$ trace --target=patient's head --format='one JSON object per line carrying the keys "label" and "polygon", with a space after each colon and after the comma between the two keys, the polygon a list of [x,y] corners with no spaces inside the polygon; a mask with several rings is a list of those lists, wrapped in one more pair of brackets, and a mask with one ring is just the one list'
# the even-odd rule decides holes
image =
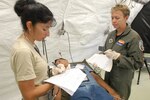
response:
{"label": "patient's head", "polygon": [[68,60],[67,60],[63,58],[59,58],[55,60],[55,64],[57,65],[60,64],[64,64],[65,67],[67,67],[69,63]]}

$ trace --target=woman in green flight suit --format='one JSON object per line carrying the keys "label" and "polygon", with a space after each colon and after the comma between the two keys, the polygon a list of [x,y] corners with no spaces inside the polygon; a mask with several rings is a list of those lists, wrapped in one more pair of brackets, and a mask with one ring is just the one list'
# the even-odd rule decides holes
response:
{"label": "woman in green flight suit", "polygon": [[140,37],[137,32],[134,31],[126,22],[130,14],[130,12],[129,8],[125,5],[117,4],[116,6],[111,9],[112,24],[116,30],[112,31],[108,36],[104,48],[106,56],[107,56],[113,59],[113,67],[111,71],[112,72],[106,72],[105,75],[105,81],[115,90],[120,94],[120,96],[126,100],[128,100],[129,97],[131,92],[131,88],[132,80],[134,75],[134,71],[138,69],[139,67],[143,66],[143,43]]}

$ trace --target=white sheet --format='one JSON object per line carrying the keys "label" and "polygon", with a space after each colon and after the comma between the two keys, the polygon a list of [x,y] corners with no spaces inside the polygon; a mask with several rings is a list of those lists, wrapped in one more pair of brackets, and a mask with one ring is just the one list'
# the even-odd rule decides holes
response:
{"label": "white sheet", "polygon": [[86,74],[82,72],[79,68],[75,68],[67,70],[63,73],[58,75],[56,75],[44,81],[47,82],[52,83],[63,89],[65,91],[72,96],[76,91],[82,82],[86,77]]}
{"label": "white sheet", "polygon": [[110,72],[112,68],[112,59],[108,58],[106,55],[102,54],[95,54],[93,55],[85,61],[87,61],[87,62],[93,65],[93,67],[98,67],[105,71]]}

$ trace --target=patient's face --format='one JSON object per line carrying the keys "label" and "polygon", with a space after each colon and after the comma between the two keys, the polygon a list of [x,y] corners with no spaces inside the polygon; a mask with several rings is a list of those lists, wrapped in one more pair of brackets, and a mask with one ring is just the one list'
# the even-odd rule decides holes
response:
{"label": "patient's face", "polygon": [[69,63],[67,60],[63,59],[59,59],[55,62],[57,66],[59,64],[64,64],[65,67],[67,67]]}

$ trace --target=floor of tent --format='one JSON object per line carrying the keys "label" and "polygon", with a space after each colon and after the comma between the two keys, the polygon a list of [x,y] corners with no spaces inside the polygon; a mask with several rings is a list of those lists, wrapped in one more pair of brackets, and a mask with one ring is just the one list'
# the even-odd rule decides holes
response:
{"label": "floor of tent", "polygon": [[[138,71],[135,72],[135,75],[133,80],[132,87],[131,95],[129,99],[130,100],[150,100],[150,77],[146,68],[145,67],[143,68],[142,69],[140,77],[139,85],[137,85],[138,75]],[[150,67],[149,68],[150,70]]]}
{"label": "floor of tent", "polygon": [[[137,85],[137,83],[139,71],[136,71],[135,74],[132,85],[132,90],[131,95],[129,100],[150,100],[150,93],[149,95],[150,89],[150,76],[149,76],[147,68],[144,66],[141,71],[140,80],[139,81],[139,85]],[[150,54],[149,53],[145,53],[144,56],[146,57],[148,65],[149,71],[150,69]]]}

